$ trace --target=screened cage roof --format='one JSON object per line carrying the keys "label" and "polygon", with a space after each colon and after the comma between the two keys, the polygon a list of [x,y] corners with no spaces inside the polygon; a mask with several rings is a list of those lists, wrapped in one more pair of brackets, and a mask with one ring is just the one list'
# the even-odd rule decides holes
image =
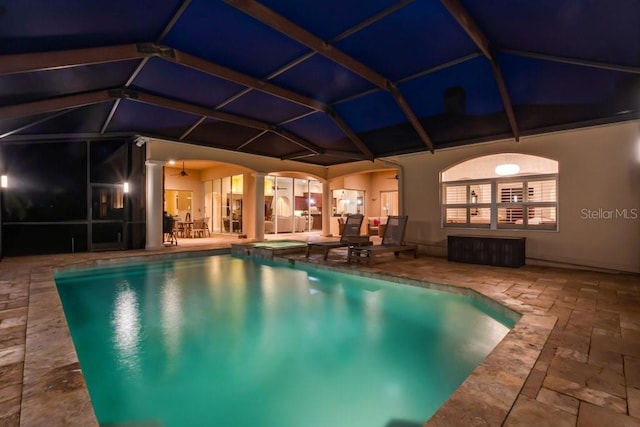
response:
{"label": "screened cage roof", "polygon": [[378,0],[356,1],[326,0],[223,0],[111,0],[107,2],[29,0],[0,4],[0,141],[147,136],[327,166],[342,163],[507,138],[517,140],[523,135],[639,118],[640,110],[640,1],[542,0],[531,2],[504,0]]}

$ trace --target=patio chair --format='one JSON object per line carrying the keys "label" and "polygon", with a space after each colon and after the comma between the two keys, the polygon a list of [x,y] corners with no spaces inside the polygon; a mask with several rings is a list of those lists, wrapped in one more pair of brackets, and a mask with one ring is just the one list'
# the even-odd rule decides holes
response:
{"label": "patio chair", "polygon": [[323,252],[324,256],[324,260],[327,260],[328,254],[331,249],[347,247],[354,245],[364,245],[371,244],[368,235],[360,235],[360,231],[363,220],[363,214],[349,214],[346,219],[342,233],[339,241],[313,242],[307,243],[306,257],[309,257],[311,250],[318,250]]}
{"label": "patio chair", "polygon": [[168,243],[172,245],[178,245],[177,239],[174,228],[174,218],[165,214],[163,216],[163,243]]}
{"label": "patio chair", "polygon": [[186,237],[185,234],[185,224],[181,217],[179,216],[173,216],[174,224],[174,235],[177,237]]}
{"label": "patio chair", "polygon": [[206,233],[209,238],[211,235],[210,230],[208,225],[210,218],[208,217],[204,217],[203,220],[203,228],[202,233],[204,238],[204,234]]}
{"label": "patio chair", "polygon": [[375,263],[378,255],[386,253],[393,252],[395,256],[399,256],[399,252],[413,252],[415,258],[418,258],[418,245],[414,244],[404,244],[404,237],[408,216],[389,216],[388,217],[381,244],[369,246],[349,246],[347,257],[347,262],[356,261],[361,261]]}
{"label": "patio chair", "polygon": [[191,231],[192,233],[192,237],[204,237],[205,229],[205,223],[204,219],[194,219]]}

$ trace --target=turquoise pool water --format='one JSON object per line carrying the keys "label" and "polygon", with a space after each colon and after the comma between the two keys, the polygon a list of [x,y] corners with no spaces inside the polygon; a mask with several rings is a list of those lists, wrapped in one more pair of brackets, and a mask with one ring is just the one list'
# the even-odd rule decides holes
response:
{"label": "turquoise pool water", "polygon": [[101,423],[154,422],[161,426],[362,427],[421,426],[514,325],[513,321],[468,297],[314,269],[293,268],[289,265],[227,256],[213,256],[62,272],[55,275],[58,289],[97,417]]}

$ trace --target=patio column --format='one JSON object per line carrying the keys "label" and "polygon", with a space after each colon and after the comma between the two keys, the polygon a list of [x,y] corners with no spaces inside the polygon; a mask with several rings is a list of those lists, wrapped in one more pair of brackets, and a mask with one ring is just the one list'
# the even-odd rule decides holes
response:
{"label": "patio column", "polygon": [[164,162],[160,161],[147,160],[145,163],[146,169],[146,242],[145,249],[157,249],[163,246],[163,179],[163,168]]}
{"label": "patio column", "polygon": [[264,193],[265,173],[257,172],[253,174],[255,181],[255,201],[256,205],[254,222],[254,238],[257,240],[264,240],[264,232],[265,210],[264,211],[265,200]]}
{"label": "patio column", "polygon": [[322,194],[323,199],[322,202],[323,209],[322,214],[322,229],[321,236],[331,236],[330,226],[331,222],[332,212],[332,201],[331,192],[330,188],[329,181],[323,181]]}

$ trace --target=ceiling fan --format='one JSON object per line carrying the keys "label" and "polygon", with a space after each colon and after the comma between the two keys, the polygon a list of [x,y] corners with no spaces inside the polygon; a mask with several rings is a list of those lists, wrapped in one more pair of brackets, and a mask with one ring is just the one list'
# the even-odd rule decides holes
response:
{"label": "ceiling fan", "polygon": [[177,176],[186,177],[188,176],[188,174],[185,169],[185,163],[183,160],[182,170],[178,173],[173,175],[173,176]]}

